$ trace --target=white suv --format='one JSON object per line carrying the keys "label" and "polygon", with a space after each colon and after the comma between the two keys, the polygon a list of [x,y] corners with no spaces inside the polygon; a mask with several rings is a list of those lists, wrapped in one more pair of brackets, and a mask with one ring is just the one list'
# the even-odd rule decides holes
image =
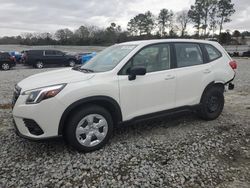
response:
{"label": "white suv", "polygon": [[143,119],[185,110],[195,110],[200,117],[206,120],[213,120],[221,114],[224,104],[224,92],[225,88],[233,89],[234,85],[231,83],[235,76],[236,63],[219,44],[215,42],[195,40],[172,40],[153,40],[129,42],[115,45],[104,50],[86,64],[80,67],[68,68],[38,74],[25,79],[16,85],[13,100],[13,115],[18,134],[24,137],[36,140],[45,139],[57,136],[63,136],[70,145],[81,151],[91,151],[101,148],[111,136],[114,126],[125,122]]}

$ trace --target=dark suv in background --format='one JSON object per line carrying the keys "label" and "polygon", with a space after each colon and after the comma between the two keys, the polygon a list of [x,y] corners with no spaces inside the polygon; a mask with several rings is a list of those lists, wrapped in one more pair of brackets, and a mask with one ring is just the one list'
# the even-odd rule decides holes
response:
{"label": "dark suv in background", "polygon": [[0,68],[3,70],[8,70],[12,67],[16,65],[15,58],[11,56],[8,52],[0,52]]}
{"label": "dark suv in background", "polygon": [[25,64],[33,66],[33,67],[41,69],[42,68],[46,65],[54,65],[69,66],[73,67],[78,62],[75,56],[66,54],[63,52],[56,50],[28,50],[24,52],[23,56],[23,60]]}

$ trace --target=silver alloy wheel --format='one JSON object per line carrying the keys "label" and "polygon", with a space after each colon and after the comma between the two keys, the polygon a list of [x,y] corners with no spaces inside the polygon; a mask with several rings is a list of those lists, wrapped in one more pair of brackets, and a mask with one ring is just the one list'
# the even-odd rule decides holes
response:
{"label": "silver alloy wheel", "polygon": [[2,65],[2,69],[5,70],[9,70],[10,68],[9,64],[7,63],[3,63]]}
{"label": "silver alloy wheel", "polygon": [[36,67],[40,69],[44,68],[43,67],[43,62],[39,61],[36,63]]}
{"label": "silver alloy wheel", "polygon": [[69,63],[70,68],[71,67],[74,67],[76,63],[74,62],[76,61],[71,60]]}
{"label": "silver alloy wheel", "polygon": [[90,114],[86,116],[78,123],[76,130],[76,137],[79,143],[84,146],[87,147],[92,147],[97,145],[102,142],[105,138],[107,134],[108,130],[108,124],[106,120],[102,115],[96,114]]}

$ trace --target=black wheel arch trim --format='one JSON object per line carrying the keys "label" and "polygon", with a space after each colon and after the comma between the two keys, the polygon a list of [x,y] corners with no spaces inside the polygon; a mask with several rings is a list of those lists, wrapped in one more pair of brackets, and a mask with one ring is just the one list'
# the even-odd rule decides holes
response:
{"label": "black wheel arch trim", "polygon": [[235,79],[236,74],[234,74],[233,78],[225,83],[223,84],[226,85],[231,82]]}
{"label": "black wheel arch trim", "polygon": [[225,83],[217,83],[214,81],[210,82],[204,89],[201,96],[200,100],[201,102],[202,98],[207,90],[208,89],[213,86],[216,85],[221,84],[219,85],[223,86],[223,89],[225,85],[233,80],[235,78],[232,79],[229,81]]}
{"label": "black wheel arch trim", "polygon": [[[73,103],[66,108],[62,115],[59,123],[58,134],[58,135],[62,135],[63,133],[64,124],[67,119],[68,116],[72,111],[73,110],[82,105],[87,104],[92,104],[90,103],[97,104],[98,106],[98,102],[100,103],[105,102],[109,104],[114,108],[113,110],[116,116],[111,118],[116,118],[117,122],[118,123],[122,122],[122,114],[121,109],[117,101],[114,99],[110,97],[106,96],[91,96],[93,97],[89,97],[81,99]],[[101,104],[100,106],[102,106]]]}

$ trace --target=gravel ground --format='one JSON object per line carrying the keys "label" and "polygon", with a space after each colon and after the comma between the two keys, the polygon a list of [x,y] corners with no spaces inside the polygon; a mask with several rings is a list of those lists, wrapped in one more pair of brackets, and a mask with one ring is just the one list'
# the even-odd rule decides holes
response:
{"label": "gravel ground", "polygon": [[14,84],[25,77],[42,71],[53,70],[51,69],[38,70],[32,69],[22,69],[18,67],[14,70],[6,72],[0,72],[0,176],[0,187],[195,187],[213,187],[224,188],[237,187],[246,188],[250,187],[250,67],[250,60],[239,60],[238,74],[235,81],[236,86],[235,90],[225,93],[226,103],[222,115],[216,120],[208,122],[200,120],[192,114],[186,114],[124,126],[115,130],[113,137],[103,149],[87,154],[77,152],[65,144],[61,139],[47,142],[32,142],[21,138],[15,135],[11,118],[11,110],[9,105]]}

